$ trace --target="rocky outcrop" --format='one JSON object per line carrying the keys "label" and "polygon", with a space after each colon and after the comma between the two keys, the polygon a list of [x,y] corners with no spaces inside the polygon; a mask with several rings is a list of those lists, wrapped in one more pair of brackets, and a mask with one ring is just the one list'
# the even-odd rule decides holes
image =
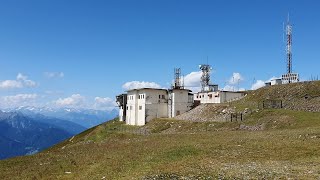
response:
{"label": "rocky outcrop", "polygon": [[198,122],[213,121],[220,122],[224,122],[229,120],[230,118],[230,114],[235,112],[235,108],[232,108],[226,105],[214,104],[201,104],[195,108],[181,115],[175,117],[175,119],[186,120],[188,120]]}

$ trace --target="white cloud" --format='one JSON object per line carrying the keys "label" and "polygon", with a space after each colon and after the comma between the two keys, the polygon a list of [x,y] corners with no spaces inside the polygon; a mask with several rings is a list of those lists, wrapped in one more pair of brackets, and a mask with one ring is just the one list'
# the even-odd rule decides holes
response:
{"label": "white cloud", "polygon": [[84,97],[79,94],[74,94],[69,97],[65,98],[59,98],[59,99],[55,101],[55,105],[59,107],[83,107],[85,104],[85,97]]}
{"label": "white cloud", "polygon": [[240,73],[236,72],[235,71],[226,83],[225,87],[223,88],[222,89],[222,90],[227,91],[245,91],[245,88],[240,87],[240,84],[243,80],[244,82],[244,79]]}
{"label": "white cloud", "polygon": [[117,109],[117,105],[114,99],[107,97],[100,97],[90,98],[83,96],[79,94],[74,94],[69,97],[64,98],[60,98],[53,101],[51,96],[49,96],[51,92],[47,92],[50,93],[45,95],[37,94],[19,94],[7,96],[0,96],[0,109],[8,109],[22,107],[22,106],[27,107],[37,107],[64,108],[88,109],[93,109],[98,110],[109,111]]}
{"label": "white cloud", "polygon": [[64,77],[64,73],[62,72],[45,72],[44,75],[48,78],[63,78]]}
{"label": "white cloud", "polygon": [[0,104],[2,108],[11,108],[23,106],[31,106],[36,104],[36,101],[35,101],[38,97],[38,95],[36,94],[16,94],[18,95],[8,96],[4,96],[0,98],[1,102],[1,104]]}
{"label": "white cloud", "polygon": [[196,71],[198,72],[192,72],[188,74],[185,76],[184,77],[184,83],[185,87],[200,87],[200,84],[202,73],[201,71]]}
{"label": "white cloud", "polygon": [[56,108],[73,108],[86,109],[90,109],[101,110],[110,111],[117,108],[117,104],[116,104],[115,100],[108,97],[102,97],[88,98],[83,96],[79,94],[74,94],[69,97],[65,98],[59,98],[58,100],[54,101],[54,104]]}
{"label": "white cloud", "polygon": [[28,79],[28,77],[20,73],[19,72],[16,78],[18,81],[24,81]]}
{"label": "white cloud", "polygon": [[192,72],[183,77],[184,85],[185,87],[193,92],[197,92],[201,91],[201,87],[200,80],[201,82],[202,71],[195,71],[197,72]]}
{"label": "white cloud", "polygon": [[230,78],[228,82],[230,85],[234,85],[239,83],[244,80],[244,79],[240,73],[236,72],[234,72],[231,78]]}
{"label": "white cloud", "polygon": [[[201,81],[202,71],[195,71],[197,72],[192,72],[184,77],[184,83],[185,87],[193,91],[194,92],[199,92],[201,89]],[[245,80],[244,79],[240,73],[234,72],[232,76],[233,77],[230,77],[227,83],[227,85],[221,90],[230,91],[243,91],[246,89],[233,86],[236,84],[240,83]]]}
{"label": "white cloud", "polygon": [[28,79],[28,77],[20,73],[19,73],[16,78],[16,80],[9,80],[1,81],[0,84],[0,89],[14,89],[26,87],[35,87],[37,84],[33,81]]}
{"label": "white cloud", "polygon": [[102,98],[104,97],[95,97],[94,101],[95,99],[94,105],[95,109],[104,110],[110,110],[115,109],[115,108],[117,105],[117,103],[112,99],[108,97]]}
{"label": "white cloud", "polygon": [[255,90],[265,86],[265,82],[261,80],[257,80],[251,87],[251,90]]}
{"label": "white cloud", "polygon": [[122,88],[126,90],[136,89],[143,88],[160,88],[162,87],[158,84],[154,82],[137,81],[130,81],[132,82],[127,82],[124,84],[123,84]]}
{"label": "white cloud", "polygon": [[25,87],[35,87],[37,85],[36,82],[35,82],[31,80],[24,80],[23,84],[24,84]]}
{"label": "white cloud", "polygon": [[275,79],[279,79],[279,77],[276,77],[274,76],[270,78],[266,81],[260,80],[257,80],[253,85],[252,83],[251,90],[255,90],[265,86],[265,84],[266,82],[270,82],[270,81]]}
{"label": "white cloud", "polygon": [[54,91],[48,90],[44,92],[46,95],[56,96],[57,95],[62,95],[63,93],[63,91]]}
{"label": "white cloud", "polygon": [[23,85],[20,81],[12,80],[7,80],[0,82],[0,88],[3,89],[9,89],[22,88],[23,86]]}

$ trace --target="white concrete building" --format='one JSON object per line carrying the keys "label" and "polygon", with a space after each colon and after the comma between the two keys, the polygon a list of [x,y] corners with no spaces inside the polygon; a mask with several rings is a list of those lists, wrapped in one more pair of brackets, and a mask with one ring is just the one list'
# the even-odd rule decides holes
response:
{"label": "white concrete building", "polygon": [[280,79],[273,79],[270,81],[272,86],[275,85],[281,85],[282,83],[282,79],[278,78]]}
{"label": "white concrete building", "polygon": [[[185,112],[190,110],[193,105],[193,95],[190,90],[182,89],[172,89],[168,90],[164,89],[143,88],[141,89],[135,89],[127,91],[127,101],[125,105],[119,107],[119,119],[126,122],[126,124],[131,125],[136,125],[140,126],[144,125],[151,120],[157,118],[163,118],[174,117]],[[120,118],[124,116],[123,112],[126,112],[125,118]],[[125,108],[125,111],[122,109]]]}
{"label": "white concrete building", "polygon": [[224,103],[234,101],[239,99],[245,95],[245,93],[243,92],[224,91],[213,91],[211,92],[199,92],[194,94],[194,100],[196,101],[200,101],[201,104],[212,103]]}
{"label": "white concrete building", "polygon": [[193,95],[190,90],[184,89],[171,89],[169,90],[168,91],[169,98],[168,101],[168,117],[171,118],[172,118],[190,110],[191,108],[192,110],[194,100],[193,99]]}
{"label": "white concrete building", "polygon": [[288,73],[283,75],[282,76],[282,84],[295,83],[299,82],[300,81],[299,78],[299,74],[297,73]]}
{"label": "white concrete building", "polygon": [[168,110],[167,101],[168,97],[167,92],[167,90],[161,89],[155,89],[146,88],[142,89],[139,89],[129,90],[127,94],[127,102],[126,109],[127,107],[126,123],[130,125],[145,125],[145,123],[155,118],[162,118],[167,117],[167,108]]}

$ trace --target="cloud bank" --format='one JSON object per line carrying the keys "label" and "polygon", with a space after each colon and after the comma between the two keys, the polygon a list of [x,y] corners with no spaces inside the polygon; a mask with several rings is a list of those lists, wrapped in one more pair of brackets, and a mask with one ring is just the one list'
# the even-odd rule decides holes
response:
{"label": "cloud bank", "polygon": [[202,73],[201,71],[194,71],[196,72],[192,72],[183,77],[184,82],[184,86],[188,89],[192,90],[194,92],[199,92],[201,89],[201,84],[200,84]]}
{"label": "cloud bank", "polygon": [[125,90],[139,89],[142,88],[160,88],[162,87],[158,84],[154,82],[137,81],[136,81],[129,81],[131,82],[127,82],[121,86]]}
{"label": "cloud bank", "polygon": [[45,77],[50,78],[63,78],[64,77],[64,73],[62,72],[46,72],[44,73]]}
{"label": "cloud bank", "polygon": [[27,79],[29,78],[21,73],[19,73],[16,78],[16,80],[8,80],[0,81],[0,89],[15,89],[27,87],[35,87],[37,85],[34,81]]}
{"label": "cloud bank", "polygon": [[14,108],[24,106],[33,106],[37,104],[36,100],[37,100],[39,96],[36,94],[16,94],[18,95],[4,96],[0,97],[0,107],[3,108]]}
{"label": "cloud bank", "polygon": [[85,97],[84,97],[79,94],[74,94],[69,97],[65,98],[59,98],[59,99],[55,101],[56,106],[61,107],[80,107],[84,106],[85,102]]}
{"label": "cloud bank", "polygon": [[240,87],[240,84],[244,81],[244,77],[239,73],[238,72],[234,72],[231,77],[230,77],[226,83],[225,87],[223,88],[222,89],[222,90],[227,91],[245,91],[245,88]]}

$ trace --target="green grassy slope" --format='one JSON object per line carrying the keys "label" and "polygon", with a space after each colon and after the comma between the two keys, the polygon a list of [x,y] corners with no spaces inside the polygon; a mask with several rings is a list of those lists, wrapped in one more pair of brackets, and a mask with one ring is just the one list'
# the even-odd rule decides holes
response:
{"label": "green grassy slope", "polygon": [[320,112],[320,81],[313,81],[311,82],[304,82],[289,84],[280,85],[265,87],[259,89],[254,91],[249,91],[247,96],[243,99],[235,103],[231,103],[240,108],[248,107],[253,108],[257,107],[259,103],[260,103],[264,100],[282,100],[284,108],[287,109],[305,111]]}
{"label": "green grassy slope", "polygon": [[[0,161],[0,179],[189,179],[229,179],[233,178],[246,179],[271,179],[275,178],[312,179],[320,179],[320,112],[299,111],[287,109],[262,109],[247,116],[244,122],[197,122],[168,119],[155,119],[143,127],[128,126],[115,120],[106,123],[88,130],[66,141],[36,155],[16,158]],[[232,104],[238,109],[248,107],[253,102],[258,102],[257,98],[252,97],[256,92],[265,91],[260,97],[273,90],[262,89],[249,94],[245,99]]]}

